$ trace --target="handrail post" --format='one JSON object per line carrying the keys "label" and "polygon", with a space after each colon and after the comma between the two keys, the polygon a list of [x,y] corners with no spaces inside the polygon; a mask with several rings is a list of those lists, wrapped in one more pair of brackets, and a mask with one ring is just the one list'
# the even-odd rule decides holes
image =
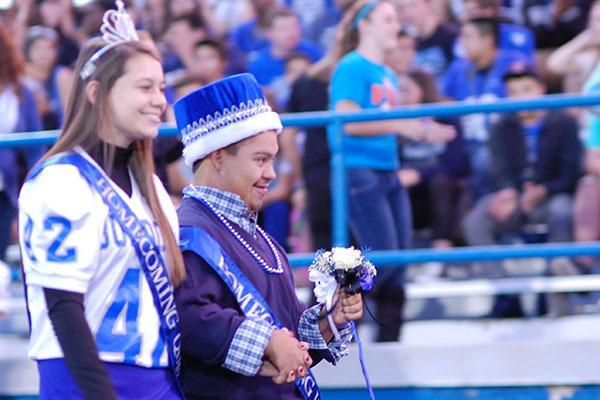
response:
{"label": "handrail post", "polygon": [[327,126],[328,134],[330,140],[331,162],[331,170],[330,187],[332,203],[332,240],[333,246],[340,247],[345,247],[348,243],[348,201],[347,178],[342,142],[343,140],[343,123],[338,119],[334,119],[334,121]]}

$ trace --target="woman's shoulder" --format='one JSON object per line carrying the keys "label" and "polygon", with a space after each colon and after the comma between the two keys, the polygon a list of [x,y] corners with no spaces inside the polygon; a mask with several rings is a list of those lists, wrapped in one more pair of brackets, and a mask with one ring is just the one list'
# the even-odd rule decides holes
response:
{"label": "woman's shoulder", "polygon": [[362,62],[363,61],[363,57],[356,51],[350,51],[350,52],[343,56],[340,60],[338,64],[338,66],[343,65],[351,65]]}
{"label": "woman's shoulder", "polygon": [[61,215],[71,220],[77,220],[94,208],[94,197],[92,189],[75,165],[68,164],[38,164],[32,171],[22,188],[19,197],[19,207],[27,212],[47,214]]}

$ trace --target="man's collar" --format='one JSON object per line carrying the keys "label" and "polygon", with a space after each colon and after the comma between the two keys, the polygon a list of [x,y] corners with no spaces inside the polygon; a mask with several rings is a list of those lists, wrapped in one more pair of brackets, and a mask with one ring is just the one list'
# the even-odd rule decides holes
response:
{"label": "man's collar", "polygon": [[248,206],[239,195],[213,187],[189,185],[185,188],[184,193],[191,196],[200,198],[211,204],[220,214],[229,220],[237,224],[249,234],[255,238],[258,213],[249,209]]}

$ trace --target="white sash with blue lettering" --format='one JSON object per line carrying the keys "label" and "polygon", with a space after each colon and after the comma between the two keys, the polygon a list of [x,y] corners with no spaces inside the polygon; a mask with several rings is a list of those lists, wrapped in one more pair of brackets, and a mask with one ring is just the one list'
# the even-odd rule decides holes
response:
{"label": "white sash with blue lettering", "polygon": [[[180,246],[183,251],[192,251],[206,261],[230,289],[245,316],[253,318],[261,318],[277,328],[283,328],[282,324],[278,321],[265,300],[251,282],[216,240],[200,228],[183,225],[180,229]],[[309,369],[307,374],[304,378],[296,380],[296,386],[305,400],[320,400],[320,395],[316,380]]]}
{"label": "white sash with blue lettering", "polygon": [[[123,230],[131,240],[152,294],[155,306],[159,312],[159,318],[161,322],[161,331],[168,344],[167,349],[170,365],[178,378],[181,368],[181,340],[179,330],[179,317],[175,306],[174,293],[160,249],[142,223],[113,187],[108,177],[82,155],[77,153],[70,153],[65,155],[57,155],[35,166],[28,175],[27,180],[34,179],[46,166],[61,164],[67,164],[75,166],[92,187],[97,191],[112,214]],[[154,282],[165,282],[169,282],[167,286],[159,292]],[[183,393],[179,385],[180,380],[176,379],[178,388],[183,398]]]}

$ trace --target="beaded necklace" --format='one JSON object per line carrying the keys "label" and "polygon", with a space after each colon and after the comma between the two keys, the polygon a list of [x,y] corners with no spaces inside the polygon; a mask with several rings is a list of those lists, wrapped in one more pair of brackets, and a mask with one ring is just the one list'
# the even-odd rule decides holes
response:
{"label": "beaded necklace", "polygon": [[262,269],[267,272],[273,274],[281,274],[283,271],[283,266],[279,252],[266,233],[257,224],[256,228],[261,237],[266,241],[276,261],[276,268],[271,267],[264,258],[259,255],[254,249],[240,234],[231,224],[212,204],[201,198],[196,196],[192,193],[185,193],[199,201],[207,207],[225,227],[232,236],[238,240],[238,241],[255,260]]}

